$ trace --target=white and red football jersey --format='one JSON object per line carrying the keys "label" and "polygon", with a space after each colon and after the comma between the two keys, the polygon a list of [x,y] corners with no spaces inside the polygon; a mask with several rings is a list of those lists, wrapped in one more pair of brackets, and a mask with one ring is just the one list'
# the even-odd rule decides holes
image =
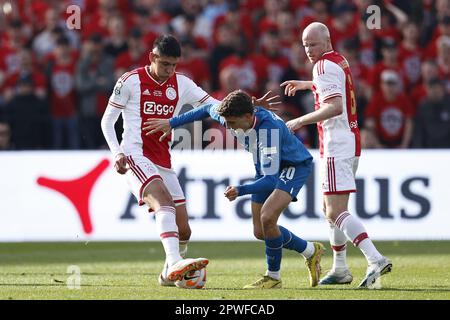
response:
{"label": "white and red football jersey", "polygon": [[122,109],[124,128],[121,145],[122,150],[126,155],[139,154],[149,158],[154,164],[166,168],[171,168],[171,162],[169,149],[170,135],[160,143],[161,132],[155,134],[145,135],[146,132],[142,130],[143,124],[148,118],[170,119],[178,114],[183,105],[188,104],[195,106],[201,103],[212,102],[219,102],[213,98],[186,76],[176,73],[162,84],[158,82],[150,75],[150,66],[145,66],[126,73],[118,80],[109,99],[109,106]]}
{"label": "white and red football jersey", "polygon": [[321,122],[317,123],[319,135],[320,151],[321,157],[333,157],[337,159],[354,157],[360,155],[360,134],[357,120],[356,101],[352,78],[347,60],[341,55],[335,51],[324,53],[320,60],[315,63],[313,70],[313,91],[315,99],[315,110],[319,109],[321,104],[326,100],[333,97],[342,97],[343,107],[343,112],[339,115]]}

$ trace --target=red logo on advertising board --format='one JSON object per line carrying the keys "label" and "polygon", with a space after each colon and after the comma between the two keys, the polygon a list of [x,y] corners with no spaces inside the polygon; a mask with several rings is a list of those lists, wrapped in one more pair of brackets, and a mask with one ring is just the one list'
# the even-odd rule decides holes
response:
{"label": "red logo on advertising board", "polygon": [[89,208],[90,197],[94,186],[100,176],[106,169],[109,165],[109,160],[104,159],[94,168],[83,176],[72,180],[57,180],[44,177],[40,177],[36,180],[38,184],[58,192],[65,196],[74,206],[80,218],[83,229],[86,234],[91,234],[93,230]]}

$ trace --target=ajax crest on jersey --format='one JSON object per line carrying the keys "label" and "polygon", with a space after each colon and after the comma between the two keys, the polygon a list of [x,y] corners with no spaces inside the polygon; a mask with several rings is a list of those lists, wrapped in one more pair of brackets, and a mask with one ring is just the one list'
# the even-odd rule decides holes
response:
{"label": "ajax crest on jersey", "polygon": [[177,96],[176,90],[173,88],[172,87],[168,87],[166,90],[166,95],[169,100],[175,100]]}
{"label": "ajax crest on jersey", "polygon": [[182,280],[175,281],[175,285],[179,288],[192,289],[201,289],[205,286],[206,280],[206,268],[202,268],[204,269],[190,271],[190,272],[186,273]]}

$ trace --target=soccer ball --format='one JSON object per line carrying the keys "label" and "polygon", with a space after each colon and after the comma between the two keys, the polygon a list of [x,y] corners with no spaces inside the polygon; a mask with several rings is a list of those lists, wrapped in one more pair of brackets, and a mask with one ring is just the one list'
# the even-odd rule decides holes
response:
{"label": "soccer ball", "polygon": [[186,273],[182,280],[179,280],[175,282],[176,287],[180,288],[189,289],[202,289],[204,286],[206,282],[206,268],[202,268],[204,269],[190,271],[190,272]]}

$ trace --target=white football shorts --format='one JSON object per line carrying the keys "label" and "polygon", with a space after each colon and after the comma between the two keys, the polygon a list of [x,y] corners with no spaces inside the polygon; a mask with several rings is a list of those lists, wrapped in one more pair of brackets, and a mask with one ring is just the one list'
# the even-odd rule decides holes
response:
{"label": "white football shorts", "polygon": [[329,195],[334,194],[344,194],[354,192],[356,191],[355,175],[358,167],[359,157],[355,157],[343,159],[336,159],[333,157],[325,157],[320,159],[320,173],[322,184],[322,188],[323,194]]}
{"label": "white football shorts", "polygon": [[177,175],[173,170],[161,167],[156,165],[143,155],[130,155],[126,157],[129,169],[126,174],[126,180],[133,194],[137,199],[140,206],[145,204],[142,198],[144,190],[150,183],[156,179],[162,180],[171,195],[176,207],[185,203],[185,197],[182,189],[179,183]]}

